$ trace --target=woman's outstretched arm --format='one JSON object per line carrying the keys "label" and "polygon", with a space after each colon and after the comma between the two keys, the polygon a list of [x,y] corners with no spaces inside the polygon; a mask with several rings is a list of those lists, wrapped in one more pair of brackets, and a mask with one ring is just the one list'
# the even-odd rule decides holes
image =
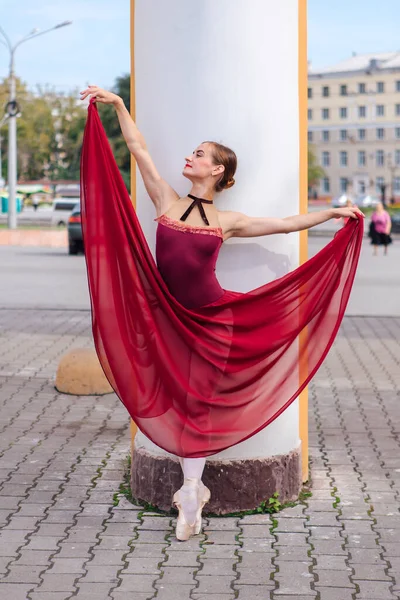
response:
{"label": "woman's outstretched arm", "polygon": [[96,86],[90,86],[80,94],[82,101],[89,96],[94,97],[97,102],[114,105],[122,133],[129,150],[134,157],[137,163],[147,191],[157,210],[157,213],[161,214],[167,210],[172,202],[180,197],[173,189],[159,174],[147,149],[145,139],[137,127],[125,105],[123,99],[119,96],[111,92],[102,89]]}
{"label": "woman's outstretched arm", "polygon": [[282,233],[289,233],[304,230],[325,222],[333,218],[346,217],[357,218],[357,215],[364,216],[362,212],[356,207],[348,207],[344,208],[332,209],[301,215],[297,215],[284,218],[252,217],[239,213],[226,211],[219,212],[221,225],[224,231],[224,235],[226,239],[230,237],[254,237]]}

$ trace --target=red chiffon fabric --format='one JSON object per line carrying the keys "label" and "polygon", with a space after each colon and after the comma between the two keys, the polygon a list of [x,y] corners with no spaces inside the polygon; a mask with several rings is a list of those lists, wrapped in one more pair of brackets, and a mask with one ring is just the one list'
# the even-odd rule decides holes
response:
{"label": "red chiffon fabric", "polygon": [[81,175],[83,229],[92,309],[93,331],[97,353],[107,378],[139,428],[156,444],[167,451],[182,457],[198,457],[211,455],[249,438],[269,424],[291,404],[314,375],[332,345],[343,317],[355,275],[363,234],[362,219],[351,220],[324,249],[293,272],[246,294],[227,292],[213,304],[188,310],[170,294],[158,271],[110,148],[95,105],[90,104],[82,150]]}

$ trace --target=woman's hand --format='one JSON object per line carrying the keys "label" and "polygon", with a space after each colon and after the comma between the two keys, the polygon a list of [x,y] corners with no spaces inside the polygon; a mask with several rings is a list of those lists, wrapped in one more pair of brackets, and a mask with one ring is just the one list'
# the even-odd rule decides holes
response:
{"label": "woman's hand", "polygon": [[352,207],[345,207],[341,208],[333,209],[333,213],[332,218],[344,218],[348,217],[353,218],[358,218],[358,216],[365,218],[365,216],[356,205]]}
{"label": "woman's hand", "polygon": [[97,86],[88,86],[88,88],[81,92],[80,91],[81,99],[82,100],[86,99],[89,96],[97,102],[108,104],[113,104],[115,107],[119,104],[123,104],[123,101],[121,97],[111,92],[102,89]]}

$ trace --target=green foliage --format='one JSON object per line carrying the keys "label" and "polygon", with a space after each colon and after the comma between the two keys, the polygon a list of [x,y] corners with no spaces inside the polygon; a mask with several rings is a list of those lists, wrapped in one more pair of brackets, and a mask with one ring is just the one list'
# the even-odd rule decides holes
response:
{"label": "green foliage", "polygon": [[[115,159],[119,168],[128,190],[130,190],[130,153],[121,132],[117,116],[113,105],[104,105],[99,103],[98,106],[101,119],[111,145]],[[112,91],[122,97],[128,110],[130,110],[130,75],[128,74],[117,78],[114,87]]]}
{"label": "green foliage", "polygon": [[[17,171],[20,178],[27,179],[40,179],[45,176],[47,167],[51,160],[52,145],[55,133],[51,109],[44,98],[35,96],[28,91],[25,84],[17,79],[16,84],[17,99],[21,110],[21,116],[17,118],[17,133],[18,155]],[[8,133],[7,122],[2,127],[1,133],[3,140],[2,146],[3,174],[7,174],[8,162],[7,158],[8,146]],[[4,108],[8,101],[9,89],[8,80],[4,79],[0,84],[0,106]]]}
{"label": "green foliage", "polygon": [[308,186],[311,187],[317,184],[320,179],[326,175],[323,169],[318,163],[314,148],[310,145],[308,148]]}
{"label": "green foliage", "polygon": [[282,509],[282,505],[278,498],[280,497],[277,491],[267,500],[262,502],[256,510],[257,513],[267,513],[272,514],[277,512]]}
{"label": "green foliage", "polygon": [[[87,112],[85,106],[80,102],[78,92],[65,96],[57,95],[54,91],[38,88],[34,93],[28,90],[25,84],[17,78],[16,85],[18,102],[21,108],[21,115],[17,120],[18,166],[18,179],[23,180],[38,180],[44,178],[55,180],[79,180],[80,162],[80,155]],[[115,110],[112,106],[99,104],[99,111],[118,165],[128,188],[130,187],[130,153],[122,136]],[[130,74],[117,78],[113,91],[122,97],[128,109],[130,104]],[[1,129],[2,143],[3,174],[6,178],[7,170],[8,131],[6,123]],[[9,92],[9,82],[5,78],[0,84],[0,111],[7,104]]]}

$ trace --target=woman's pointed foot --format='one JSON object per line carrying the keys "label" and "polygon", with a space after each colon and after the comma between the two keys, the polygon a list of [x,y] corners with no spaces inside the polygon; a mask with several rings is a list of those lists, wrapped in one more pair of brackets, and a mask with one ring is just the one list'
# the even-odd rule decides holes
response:
{"label": "woman's pointed foot", "polygon": [[176,528],[176,536],[179,541],[187,541],[192,535],[196,535],[200,533],[202,524],[202,518],[201,514],[204,506],[210,499],[210,491],[202,482],[197,479],[185,479],[184,485],[174,494],[173,502],[179,511]]}

